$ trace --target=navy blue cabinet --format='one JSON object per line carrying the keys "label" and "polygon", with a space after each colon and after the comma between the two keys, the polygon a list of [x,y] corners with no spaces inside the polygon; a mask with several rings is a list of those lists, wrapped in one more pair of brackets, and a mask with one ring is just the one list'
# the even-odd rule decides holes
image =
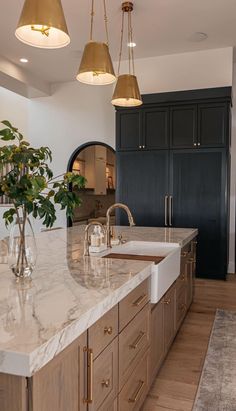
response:
{"label": "navy blue cabinet", "polygon": [[172,204],[173,215],[172,220],[173,226],[190,228],[197,227],[199,231],[197,253],[197,266],[196,270],[197,276],[208,278],[215,278],[224,279],[227,272],[227,245],[228,241],[227,234],[227,183],[228,179],[227,170],[227,153],[225,149],[211,149],[205,150],[173,150],[170,154],[170,193],[173,199]]}
{"label": "navy blue cabinet", "polygon": [[[168,180],[169,158],[169,154],[168,150],[155,150],[151,151],[136,151],[122,152],[117,155],[117,168],[118,172],[117,177],[117,201],[123,202],[128,205],[132,211],[136,225],[143,226],[163,226],[165,223],[165,215],[164,211],[165,205],[165,197],[168,192]],[[122,210],[117,212],[118,223],[122,225],[128,225],[126,212],[125,214]]]}
{"label": "navy blue cabinet", "polygon": [[[226,277],[228,260],[228,229],[229,215],[228,211],[229,193],[229,160],[231,88],[224,88],[157,94],[143,96],[144,103],[142,107],[137,109],[117,109],[116,118],[117,166],[117,200],[128,204],[134,215],[137,225],[142,226],[156,226],[191,227],[199,229],[199,234],[197,252],[197,276],[207,278],[215,278],[222,279]],[[118,217],[118,223],[127,224],[126,217],[120,213]],[[168,213],[172,204],[172,214]]]}
{"label": "navy blue cabinet", "polygon": [[197,105],[187,104],[189,105],[176,105],[171,107],[170,112],[170,145],[172,148],[176,148],[197,147]]}

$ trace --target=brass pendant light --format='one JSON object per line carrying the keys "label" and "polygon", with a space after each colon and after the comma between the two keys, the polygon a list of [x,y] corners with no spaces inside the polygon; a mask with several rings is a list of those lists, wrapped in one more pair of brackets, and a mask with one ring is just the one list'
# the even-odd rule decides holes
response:
{"label": "brass pendant light", "polygon": [[15,34],[18,39],[24,43],[35,47],[51,49],[64,47],[70,43],[70,39],[62,7],[61,0],[25,0],[25,1]]}
{"label": "brass pendant light", "polygon": [[133,107],[138,106],[142,104],[142,99],[140,93],[137,79],[135,75],[134,64],[134,54],[133,47],[128,48],[129,52],[128,56],[129,66],[129,74],[120,75],[120,69],[122,53],[123,42],[124,24],[124,16],[126,12],[128,15],[128,44],[133,44],[132,24],[131,19],[131,13],[133,10],[133,2],[124,2],[122,5],[122,22],[121,35],[120,48],[118,70],[118,78],[116,86],[113,95],[111,103],[116,106],[127,107]]}
{"label": "brass pendant light", "polygon": [[114,71],[112,62],[109,51],[108,30],[107,23],[106,2],[103,0],[104,14],[104,18],[107,41],[107,43],[93,41],[93,30],[94,8],[94,0],[92,0],[91,14],[90,40],[85,46],[82,58],[77,76],[77,80],[83,83],[93,85],[103,85],[110,84],[116,81],[116,77]]}

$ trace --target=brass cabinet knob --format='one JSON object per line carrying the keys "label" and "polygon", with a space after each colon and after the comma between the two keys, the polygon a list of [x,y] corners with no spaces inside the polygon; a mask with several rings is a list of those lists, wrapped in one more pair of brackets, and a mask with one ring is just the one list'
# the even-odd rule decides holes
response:
{"label": "brass cabinet knob", "polygon": [[171,303],[171,299],[169,299],[165,301],[164,299],[164,304],[169,305]]}
{"label": "brass cabinet knob", "polygon": [[102,387],[108,388],[110,385],[110,379],[106,379],[108,380],[103,380],[101,383]]}
{"label": "brass cabinet knob", "polygon": [[104,330],[104,334],[106,334],[111,335],[113,331],[113,330],[112,326],[108,326],[110,327],[105,327]]}

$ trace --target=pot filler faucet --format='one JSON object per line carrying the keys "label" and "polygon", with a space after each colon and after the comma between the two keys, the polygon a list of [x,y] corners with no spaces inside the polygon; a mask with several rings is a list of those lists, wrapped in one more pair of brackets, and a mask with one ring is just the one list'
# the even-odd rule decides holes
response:
{"label": "pot filler faucet", "polygon": [[131,226],[135,226],[135,223],[131,212],[128,206],[124,204],[120,203],[116,203],[114,204],[108,208],[106,215],[107,220],[106,227],[106,244],[108,248],[111,248],[111,226],[110,219],[111,213],[114,209],[119,208],[120,208],[126,211],[128,218],[130,227]]}

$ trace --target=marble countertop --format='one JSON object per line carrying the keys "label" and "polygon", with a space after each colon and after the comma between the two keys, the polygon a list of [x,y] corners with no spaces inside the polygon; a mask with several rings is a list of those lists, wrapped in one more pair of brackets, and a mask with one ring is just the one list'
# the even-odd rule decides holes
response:
{"label": "marble countertop", "polygon": [[[83,257],[84,226],[77,226],[70,229],[63,229],[41,233],[37,236],[38,258],[31,284],[24,285],[16,283],[13,275],[6,263],[4,242],[0,242],[0,276],[1,280],[0,295],[0,372],[28,377],[32,375],[65,348],[143,281],[150,276],[152,263],[143,261],[103,259],[96,257]],[[130,240],[177,242],[183,246],[197,235],[196,229],[128,227],[115,227],[116,235],[122,233],[123,239]]]}

